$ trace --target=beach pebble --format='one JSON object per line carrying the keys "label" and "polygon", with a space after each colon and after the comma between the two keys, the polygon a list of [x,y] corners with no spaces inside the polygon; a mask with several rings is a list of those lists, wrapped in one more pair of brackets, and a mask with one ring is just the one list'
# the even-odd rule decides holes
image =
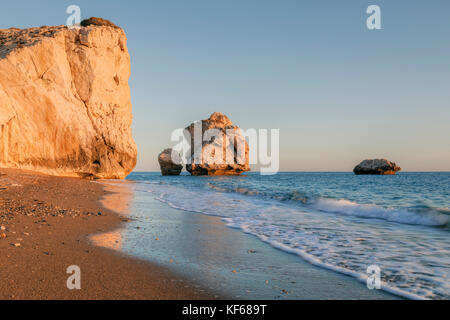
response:
{"label": "beach pebble", "polygon": [[15,247],[19,247],[22,245],[19,243],[18,243],[11,244]]}
{"label": "beach pebble", "polygon": [[2,231],[6,230],[6,227],[2,225],[1,227],[0,225],[0,230]]}

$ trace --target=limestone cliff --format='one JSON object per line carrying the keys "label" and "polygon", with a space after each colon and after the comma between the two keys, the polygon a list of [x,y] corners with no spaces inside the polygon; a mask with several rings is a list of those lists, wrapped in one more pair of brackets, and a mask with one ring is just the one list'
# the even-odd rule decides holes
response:
{"label": "limestone cliff", "polygon": [[130,60],[124,31],[118,27],[90,25],[76,29],[70,29],[64,26],[33,28],[21,30],[13,28],[0,31],[0,167],[29,169],[55,175],[66,176],[100,178],[124,178],[136,165],[137,149],[131,133],[132,111],[128,81],[130,74]]}

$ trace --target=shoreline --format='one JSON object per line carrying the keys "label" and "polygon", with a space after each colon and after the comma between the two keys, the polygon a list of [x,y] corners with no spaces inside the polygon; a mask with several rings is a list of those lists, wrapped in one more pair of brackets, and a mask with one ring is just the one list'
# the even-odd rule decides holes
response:
{"label": "shoreline", "polygon": [[[92,235],[117,229],[123,225],[124,219],[119,213],[105,207],[101,202],[105,195],[114,194],[99,184],[91,181],[73,178],[55,177],[29,171],[13,169],[0,169],[0,225],[4,230],[0,230],[0,256],[7,258],[0,261],[0,299],[14,300],[43,299],[79,299],[98,300],[132,299],[181,300],[212,299],[212,295],[201,289],[188,280],[177,275],[165,268],[127,255],[113,250],[94,246],[88,238]],[[67,268],[73,265],[79,266],[81,273],[81,290],[69,290],[66,285],[67,280],[70,275],[66,273]]]}
{"label": "shoreline", "polygon": [[324,299],[403,299],[398,296],[384,291],[367,289],[366,285],[348,275],[314,265],[298,256],[276,248],[253,235],[231,226],[221,217],[189,211],[174,207],[160,199],[151,192],[141,190],[142,185],[136,190],[132,187],[132,183],[119,184],[126,188],[130,187],[132,196],[130,221],[124,225],[124,228],[100,234],[95,239],[96,245],[104,246],[162,266],[201,285],[208,290],[233,299],[285,300]]}

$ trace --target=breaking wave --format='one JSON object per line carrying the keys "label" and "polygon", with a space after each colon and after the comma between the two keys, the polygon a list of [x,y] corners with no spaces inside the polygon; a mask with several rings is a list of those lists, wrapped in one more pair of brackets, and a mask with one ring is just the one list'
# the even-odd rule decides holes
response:
{"label": "breaking wave", "polygon": [[450,225],[450,210],[447,208],[436,209],[432,208],[408,209],[386,208],[372,204],[360,204],[356,202],[345,199],[338,199],[318,197],[309,197],[297,191],[291,192],[285,195],[274,195],[246,188],[229,189],[208,183],[208,187],[219,192],[233,192],[245,195],[267,197],[276,200],[297,203],[306,207],[324,212],[354,216],[362,218],[382,219],[387,221],[413,225],[419,225],[441,227]]}

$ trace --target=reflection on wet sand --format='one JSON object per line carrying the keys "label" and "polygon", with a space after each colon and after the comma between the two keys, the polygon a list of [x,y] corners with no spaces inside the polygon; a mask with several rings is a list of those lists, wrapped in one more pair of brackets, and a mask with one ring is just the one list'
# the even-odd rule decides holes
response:
{"label": "reflection on wet sand", "polygon": [[121,229],[117,229],[117,230],[111,232],[95,235],[90,238],[94,245],[103,247],[115,250],[121,250],[123,245],[122,236],[121,232],[122,233]]}
{"label": "reflection on wet sand", "polygon": [[[104,189],[106,192],[101,202],[104,207],[119,213],[124,216],[130,215],[130,210],[132,203],[132,191],[128,188],[127,183],[118,183],[116,184],[104,184]],[[95,245],[115,250],[122,250],[123,246],[123,229],[121,228],[116,230],[91,236],[90,239],[93,243]]]}

